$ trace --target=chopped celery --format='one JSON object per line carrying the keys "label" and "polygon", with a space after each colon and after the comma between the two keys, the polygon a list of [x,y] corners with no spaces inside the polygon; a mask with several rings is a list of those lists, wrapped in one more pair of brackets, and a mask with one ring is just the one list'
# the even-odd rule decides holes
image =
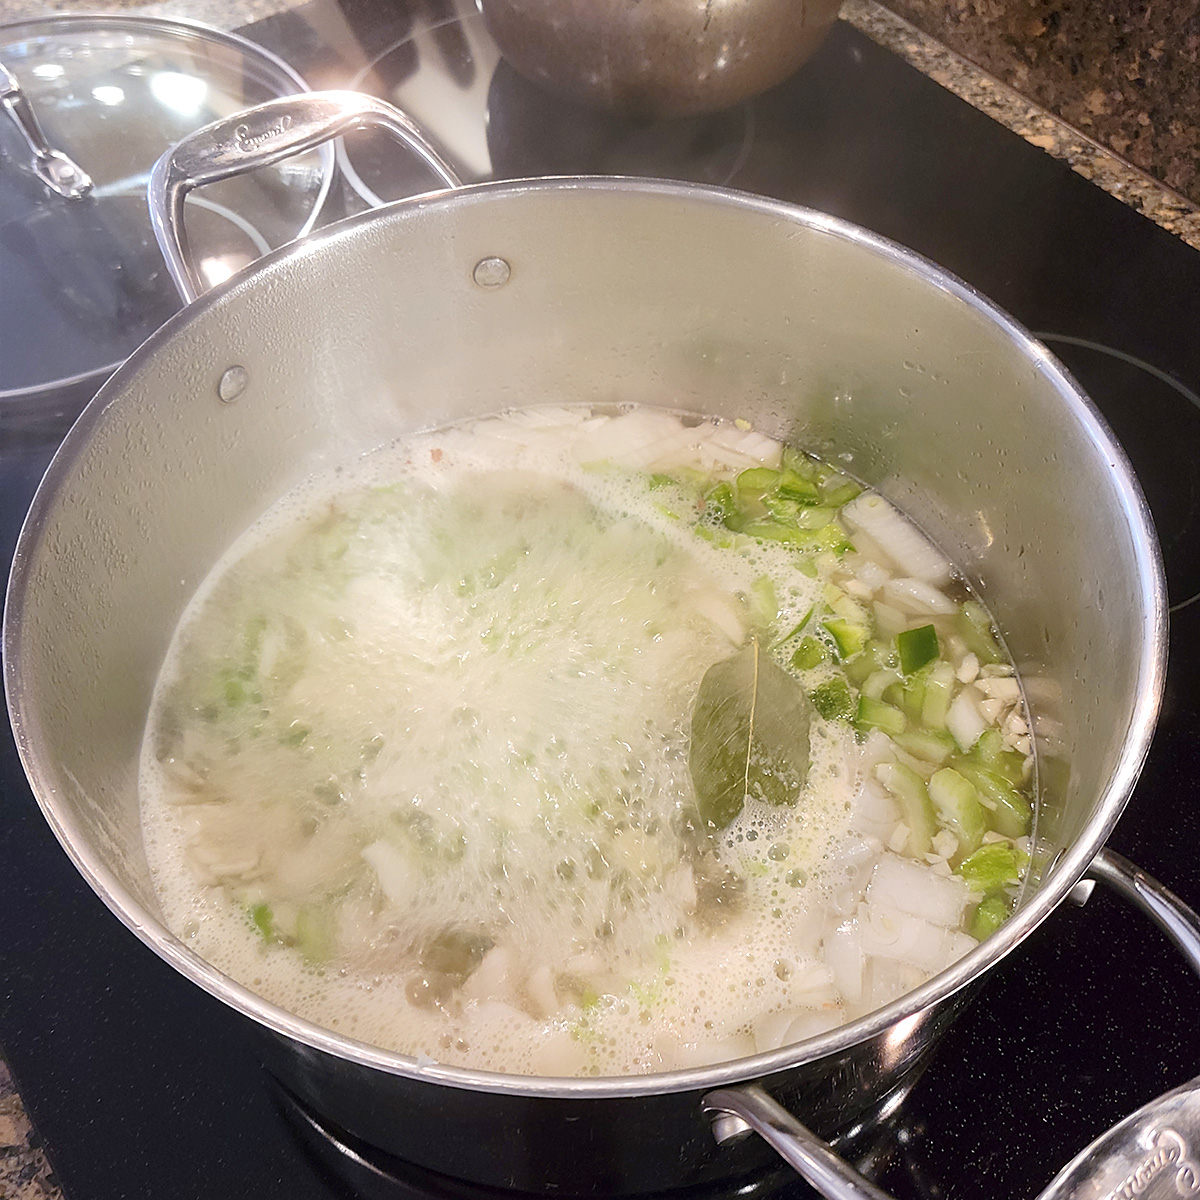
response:
{"label": "chopped celery", "polygon": [[335,944],[332,914],[326,905],[306,904],[299,909],[296,921],[296,944],[304,958],[310,965],[318,965],[327,961],[334,954]]}
{"label": "chopped celery", "polygon": [[861,695],[858,702],[854,723],[861,732],[876,728],[893,737],[905,730],[907,726],[907,719],[902,711],[882,701]]}
{"label": "chopped celery", "polygon": [[842,476],[835,475],[826,480],[821,489],[823,503],[839,508],[855,498],[861,493],[862,487],[854,481]]}
{"label": "chopped celery", "polygon": [[1015,789],[1009,781],[1001,775],[961,757],[951,765],[975,786],[990,808],[989,824],[997,832],[1007,837],[1020,837],[1029,833],[1032,819],[1032,810],[1029,801]]}
{"label": "chopped celery", "polygon": [[275,934],[273,924],[273,913],[271,907],[265,903],[259,903],[250,907],[248,911],[251,921],[255,928],[264,939],[269,941],[274,939]]}
{"label": "chopped celery", "polygon": [[863,683],[860,690],[862,694],[873,699],[884,699],[884,692],[897,683],[902,682],[896,672],[890,668],[883,668],[872,673]]}
{"label": "chopped celery", "polygon": [[995,636],[991,620],[985,609],[977,602],[968,600],[961,606],[956,622],[956,629],[966,644],[969,650],[975,654],[981,663],[992,664],[1004,661],[1004,655]]}
{"label": "chopped celery", "polygon": [[840,555],[854,549],[853,545],[844,529],[834,520],[816,531],[818,543],[824,548]]}
{"label": "chopped celery", "polygon": [[917,628],[906,630],[898,634],[895,639],[900,661],[901,669],[905,675],[909,675],[937,659],[941,653],[936,631],[932,623]]}
{"label": "chopped celery", "polygon": [[706,512],[710,512],[724,523],[737,512],[737,504],[733,489],[729,482],[721,482],[711,489],[704,497]]}
{"label": "chopped celery", "polygon": [[987,893],[1018,882],[1026,856],[1020,853],[1010,842],[992,842],[983,844],[962,862],[957,868],[957,872],[974,891]]}
{"label": "chopped celery", "polygon": [[869,631],[866,626],[854,623],[839,616],[823,622],[823,626],[834,639],[839,657],[843,660],[849,659],[860,653],[864,648],[868,639]]}
{"label": "chopped celery", "polygon": [[837,676],[817,686],[810,694],[810,699],[818,714],[828,720],[848,720],[855,713],[855,703],[846,680],[842,676]]}
{"label": "chopped celery", "polygon": [[896,665],[895,657],[886,643],[876,640],[870,640],[862,653],[845,666],[845,673],[852,684],[859,687],[874,671],[892,668]]}
{"label": "chopped celery", "polygon": [[799,528],[816,531],[822,531],[832,522],[835,515],[834,510],[828,507],[809,507],[799,509],[795,517],[795,522]]}
{"label": "chopped celery", "polygon": [[[786,467],[781,474],[778,488],[780,496],[806,506],[818,504],[821,498],[817,485],[804,477],[792,467]],[[837,502],[827,501],[835,506]]]}
{"label": "chopped celery", "polygon": [[762,496],[762,503],[773,520],[783,524],[800,527],[801,523],[800,518],[801,513],[807,511],[796,501],[785,498],[777,494]]}
{"label": "chopped celery", "polygon": [[929,796],[943,825],[954,833],[959,843],[959,853],[969,855],[979,848],[988,827],[985,812],[979,801],[975,787],[958,772],[950,768],[942,768],[934,773],[928,784]]}
{"label": "chopped celery", "polygon": [[913,857],[920,857],[930,852],[936,828],[935,811],[925,784],[916,772],[904,765],[896,762],[881,762],[874,767],[876,777],[897,802],[901,811],[902,819],[909,831],[909,837],[905,849]]}
{"label": "chopped celery", "polygon": [[821,475],[819,462],[811,456],[785,444],[782,455],[782,461],[785,472],[790,471],[806,480],[817,481]]}
{"label": "chopped celery", "polygon": [[950,735],[944,731],[913,730],[896,735],[894,739],[897,745],[903,750],[914,757],[939,766],[945,764],[957,751],[957,747]]}
{"label": "chopped celery", "polygon": [[[816,535],[809,531],[772,521],[758,520],[748,522],[736,527],[737,532],[750,536],[802,547],[812,546],[816,541]],[[731,523],[729,528],[735,528]]]}
{"label": "chopped celery", "polygon": [[776,488],[780,480],[780,473],[770,468],[760,467],[746,469],[737,475],[736,482],[737,493],[740,498],[743,494],[760,495]]}
{"label": "chopped celery", "polygon": [[905,681],[902,696],[899,705],[912,721],[919,723],[923,717],[923,710],[926,687],[926,678],[924,674],[915,674]]}
{"label": "chopped celery", "polygon": [[802,618],[794,625],[769,648],[773,650],[783,645],[792,638],[801,633],[810,620],[816,607],[811,605]]}
{"label": "chopped celery", "polygon": [[1000,927],[1009,917],[1009,903],[1001,893],[988,894],[977,907],[971,919],[968,932],[978,941],[983,941]]}
{"label": "chopped celery", "polygon": [[927,728],[943,730],[946,726],[946,718],[952,700],[955,679],[953,669],[950,664],[942,662],[935,667],[926,675],[924,693],[922,698],[921,721]]}
{"label": "chopped celery", "polygon": [[829,585],[826,590],[826,599],[835,616],[840,617],[854,624],[869,627],[869,617],[862,605],[834,585]]}
{"label": "chopped celery", "polygon": [[750,617],[753,624],[760,629],[768,629],[778,617],[778,603],[774,584],[769,575],[759,575],[753,582],[750,588]]}
{"label": "chopped celery", "polygon": [[819,640],[811,636],[804,636],[792,656],[791,663],[794,668],[801,670],[806,670],[817,666],[826,659],[826,650]]}
{"label": "chopped celery", "polygon": [[281,744],[292,746],[300,746],[306,741],[312,731],[309,727],[297,720],[291,723],[279,736]]}
{"label": "chopped celery", "polygon": [[654,473],[649,477],[648,486],[650,490],[658,490],[675,484],[676,482],[670,475],[659,473]]}
{"label": "chopped celery", "polygon": [[1018,785],[1024,780],[1024,756],[1014,751],[1004,749],[1003,735],[992,726],[983,733],[967,756],[972,760],[1002,776],[1014,785]]}

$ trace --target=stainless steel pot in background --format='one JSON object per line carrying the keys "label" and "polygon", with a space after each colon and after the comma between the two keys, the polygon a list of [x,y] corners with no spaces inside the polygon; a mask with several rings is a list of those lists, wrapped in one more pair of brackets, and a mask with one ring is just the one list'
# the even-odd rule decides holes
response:
{"label": "stainless steel pot in background", "polygon": [[[827,1136],[904,1090],[974,984],[1053,910],[1095,861],[1135,782],[1156,718],[1165,664],[1165,594],[1153,529],[1129,465],[1094,410],[1045,349],[970,288],[895,245],[821,214],[723,190],[618,179],[560,179],[485,185],[408,201],[352,219],[270,256],[190,306],[132,356],[72,429],[37,496],[16,554],[4,630],[6,689],[19,747],[36,796],[65,848],[100,896],[141,939],[185,975],[250,1018],[272,1068],[298,1096],[355,1134],[429,1168],[488,1184],[569,1191],[654,1191],[749,1171],[765,1153],[754,1140],[717,1148],[699,1101],[714,1089],[757,1080]],[[1028,680],[1040,679],[1041,750],[1060,764],[1043,792],[1031,882],[1013,920],[966,958],[910,995],[848,1026],[778,1051],[718,1066],[633,1079],[548,1080],[469,1072],[378,1050],[286,1014],[203,963],[162,925],[141,846],[135,776],[152,684],[184,604],[231,541],[278,496],[310,474],[409,432],[509,405],[564,400],[655,403],[735,417],[838,461],[906,509],[978,582]],[[331,94],[245,113],[208,131],[225,169],[288,152],[367,121],[398,123],[376,101]],[[159,174],[175,197],[158,222],[164,228],[197,166],[195,141]]]}
{"label": "stainless steel pot in background", "polygon": [[841,0],[719,0],[698,5],[692,0],[661,0],[640,4],[619,0],[476,0],[480,11],[502,54],[520,74],[560,96],[643,120],[717,111],[744,101],[784,81],[815,53],[836,21]]}

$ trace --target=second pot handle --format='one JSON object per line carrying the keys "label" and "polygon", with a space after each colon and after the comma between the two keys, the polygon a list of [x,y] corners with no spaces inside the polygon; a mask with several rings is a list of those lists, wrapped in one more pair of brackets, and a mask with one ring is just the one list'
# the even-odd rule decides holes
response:
{"label": "second pot handle", "polygon": [[1200,916],[1185,903],[1126,858],[1105,847],[1094,858],[1085,875],[1103,883],[1132,902],[1163,930],[1187,960],[1193,971],[1200,975]]}
{"label": "second pot handle", "polygon": [[275,163],[357,129],[378,128],[387,131],[410,148],[450,189],[462,186],[460,178],[428,142],[412,120],[391,105],[366,94],[349,91],[308,92],[273,100],[201,127],[164,153],[153,166],[148,187],[151,224],[170,274],[185,304],[194,300],[205,290],[189,259],[183,215],[186,196],[192,189]]}
{"label": "second pot handle", "polygon": [[[752,1131],[760,1136],[826,1200],[892,1200],[889,1195],[868,1181],[764,1091],[758,1084],[713,1090],[702,1098],[701,1107],[712,1119],[714,1138],[722,1143]],[[1200,975],[1200,917],[1192,908],[1124,857],[1107,848],[1100,849],[1084,876],[1100,881],[1126,897],[1163,929],[1196,973]],[[1071,1183],[1099,1177],[1109,1164],[1103,1150],[1111,1139],[1100,1139],[1089,1149],[1097,1151],[1083,1164],[1083,1155],[1072,1164]],[[1084,1193],[1057,1191],[1055,1197]]]}
{"label": "second pot handle", "polygon": [[706,1094],[701,1101],[702,1110],[713,1118],[713,1131],[718,1143],[740,1137],[750,1130],[760,1136],[826,1200],[892,1200],[889,1194],[876,1187],[836,1154],[833,1149],[804,1126],[756,1083],[737,1087],[718,1089]]}

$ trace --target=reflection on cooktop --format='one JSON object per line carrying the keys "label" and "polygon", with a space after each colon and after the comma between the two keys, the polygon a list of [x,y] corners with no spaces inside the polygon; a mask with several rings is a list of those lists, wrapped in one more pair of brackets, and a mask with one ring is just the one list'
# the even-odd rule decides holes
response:
{"label": "reflection on cooktop", "polygon": [[548,96],[501,61],[492,78],[488,104],[488,142],[496,177],[512,178],[541,174],[607,174],[666,177],[715,185],[729,184],[745,162],[753,142],[754,112],[751,102],[714,115],[648,123],[632,122]]}
{"label": "reflection on cooktop", "polygon": [[[465,182],[544,175],[602,174],[667,177],[716,185],[729,184],[744,164],[753,142],[754,115],[751,103],[712,116],[637,123],[553,97],[521,77],[499,57],[477,11],[462,0],[419,14],[403,36],[377,55],[352,79],[351,86],[387,99],[409,113]],[[355,190],[372,206],[428,189],[433,179],[382,135],[362,134],[347,139],[341,167]]]}
{"label": "reflection on cooktop", "polygon": [[[1100,408],[1132,462],[1151,510],[1163,553],[1171,611],[1176,611],[1200,600],[1200,464],[1195,451],[1200,442],[1200,396],[1166,372],[1116,348],[1079,338],[1049,332],[1035,335],[1054,351]],[[1124,398],[1121,404],[1105,403],[1110,395]]]}
{"label": "reflection on cooktop", "polygon": [[[270,1087],[278,1109],[308,1161],[321,1175],[337,1181],[359,1200],[527,1200],[533,1194],[469,1183],[409,1164],[363,1142],[328,1122],[273,1079]],[[923,1119],[907,1110],[905,1100],[915,1081],[909,1080],[882,1104],[876,1112],[865,1117],[836,1142],[837,1150],[866,1178],[885,1186],[900,1179],[918,1183],[924,1196],[933,1198],[942,1192],[923,1162],[921,1151],[927,1132]],[[801,1200],[813,1194],[791,1168],[781,1162],[733,1184],[677,1190],[656,1197],[644,1196],[637,1200]]]}

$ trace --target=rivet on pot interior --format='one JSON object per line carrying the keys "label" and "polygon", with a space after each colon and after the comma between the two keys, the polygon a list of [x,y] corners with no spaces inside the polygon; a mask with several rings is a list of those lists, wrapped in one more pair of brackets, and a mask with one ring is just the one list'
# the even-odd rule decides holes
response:
{"label": "rivet on pot interior", "polygon": [[480,287],[492,289],[503,286],[510,279],[511,271],[509,263],[504,259],[497,257],[485,257],[476,264],[473,271],[474,282]]}
{"label": "rivet on pot interior", "polygon": [[239,398],[245,390],[248,384],[248,373],[245,368],[239,365],[235,365],[225,370],[220,378],[217,389],[220,399],[225,402],[231,403]]}

